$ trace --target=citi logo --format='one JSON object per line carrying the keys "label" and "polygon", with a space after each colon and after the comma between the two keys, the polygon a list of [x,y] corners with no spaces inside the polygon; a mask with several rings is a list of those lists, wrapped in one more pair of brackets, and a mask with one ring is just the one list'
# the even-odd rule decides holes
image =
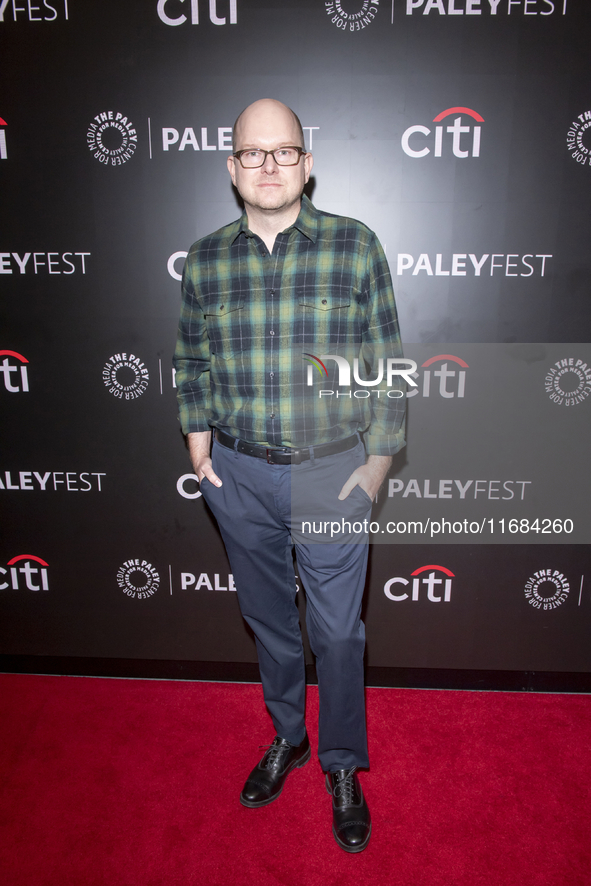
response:
{"label": "citi logo", "polygon": [[[157,13],[159,18],[164,24],[172,27],[183,25],[189,20],[192,25],[200,25],[200,5],[199,0],[190,0],[188,9],[185,0],[158,0],[157,7]],[[237,23],[237,0],[209,0],[208,7],[210,23],[220,26]],[[187,8],[189,15],[183,13],[174,15],[175,12],[179,12],[182,8]]]}
{"label": "citi logo", "polygon": [[[470,367],[462,358],[449,354],[441,354],[430,358],[420,366],[423,370],[421,386],[414,382],[415,389],[407,392],[407,397],[414,397],[420,393],[423,397],[439,396],[445,399],[464,398],[466,382],[466,370]],[[413,373],[415,378],[419,378],[419,373]],[[436,369],[435,366],[439,361],[443,361]],[[454,368],[449,368],[450,364]]]}
{"label": "citi logo", "polygon": [[[29,392],[29,387],[27,368],[28,360],[22,355],[17,352],[10,350],[0,350],[0,357],[3,357],[2,364],[0,370],[4,378],[4,387],[8,392],[12,393]],[[15,360],[17,365],[13,365]]]}
{"label": "citi logo", "polygon": [[[5,160],[7,158],[6,132],[4,128],[0,128],[0,160]],[[0,127],[4,127],[7,125],[4,119],[0,117]]]}
{"label": "citi logo", "polygon": [[[199,488],[199,479],[197,475],[193,473],[185,473],[177,481],[176,487],[177,491],[183,498],[190,499],[198,499],[202,494]],[[189,488],[185,487],[188,480],[189,482]]]}
{"label": "citi logo", "polygon": [[451,125],[436,125],[434,135],[427,144],[418,136],[427,137],[432,136],[432,130],[426,126],[420,124],[411,126],[404,131],[401,140],[402,149],[410,157],[416,159],[423,158],[432,152],[435,157],[449,156],[450,152],[457,158],[480,157],[481,133],[482,126],[473,125],[467,120],[468,125],[463,125],[464,118],[471,118],[478,123],[483,123],[484,119],[479,113],[469,108],[459,106],[446,109],[440,113],[434,118],[433,122],[439,124],[448,117],[457,115]]}
{"label": "citi logo", "polygon": [[48,568],[48,563],[39,557],[32,555],[23,555],[14,556],[7,564],[8,568],[0,567],[0,577],[6,577],[6,581],[0,582],[0,590],[13,589],[11,590],[27,589],[31,591],[49,591]]}
{"label": "citi logo", "polygon": [[[429,602],[451,602],[452,580],[455,574],[445,567],[437,565],[425,565],[411,572],[412,584],[411,600],[416,602],[426,597]],[[388,580],[384,586],[384,595],[393,602],[401,602],[410,598],[406,591],[397,595],[393,590],[400,590],[397,585],[409,586],[410,580],[403,577],[395,577]],[[440,573],[441,577],[436,577],[436,573]],[[428,575],[421,577],[426,571]]]}

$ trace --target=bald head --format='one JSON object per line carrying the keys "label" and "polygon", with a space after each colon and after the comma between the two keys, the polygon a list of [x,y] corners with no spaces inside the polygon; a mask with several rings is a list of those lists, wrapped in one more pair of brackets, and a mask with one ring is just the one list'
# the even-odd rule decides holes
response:
{"label": "bald head", "polygon": [[[261,99],[248,106],[239,116],[234,127],[234,152],[262,151],[264,158],[260,166],[244,166],[242,160],[230,155],[227,159],[227,167],[233,182],[244,202],[250,228],[255,233],[269,238],[265,241],[271,253],[276,234],[294,223],[300,210],[302,193],[310,175],[313,164],[312,155],[305,150],[302,128],[299,120],[292,110],[282,103],[273,99]],[[276,160],[275,151],[292,146],[302,148],[302,153],[294,164],[286,165]]]}
{"label": "bald head", "polygon": [[233,129],[233,147],[234,151],[243,149],[245,147],[258,147],[257,134],[272,136],[275,131],[291,131],[293,138],[289,143],[295,146],[305,148],[303,130],[299,118],[288,106],[275,99],[261,99],[253,103],[243,110],[236,120]]}

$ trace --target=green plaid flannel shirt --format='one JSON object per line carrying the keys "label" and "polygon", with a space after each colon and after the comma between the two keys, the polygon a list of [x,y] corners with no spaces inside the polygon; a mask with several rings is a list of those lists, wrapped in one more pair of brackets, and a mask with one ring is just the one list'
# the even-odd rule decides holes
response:
{"label": "green plaid flannel shirt", "polygon": [[[379,394],[375,386],[364,389],[371,394],[351,395],[359,385],[338,391],[335,370],[330,378],[312,379],[312,368],[304,355],[365,354],[363,378],[376,377],[371,354],[378,358],[403,357],[390,271],[377,236],[359,221],[318,211],[305,196],[295,225],[278,235],[271,255],[261,239],[249,230],[246,216],[195,243],[189,251],[183,271],[181,316],[174,360],[182,432],[202,432],[216,426],[237,438],[269,446],[321,445],[362,431],[367,454],[390,455],[404,447],[405,396],[395,399]],[[332,395],[320,394],[321,389],[334,391]]]}

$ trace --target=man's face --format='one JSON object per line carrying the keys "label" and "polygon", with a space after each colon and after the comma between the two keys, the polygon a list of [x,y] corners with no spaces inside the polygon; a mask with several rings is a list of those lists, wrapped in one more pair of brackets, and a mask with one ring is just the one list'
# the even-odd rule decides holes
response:
{"label": "man's face", "polygon": [[[233,182],[243,199],[247,208],[254,208],[261,211],[275,212],[298,206],[304,185],[308,181],[313,162],[311,154],[305,154],[296,166],[279,167],[271,155],[267,155],[264,166],[254,169],[244,169],[235,157],[228,157],[228,167]],[[237,126],[235,150],[253,149],[273,150],[285,146],[301,146],[301,135],[291,112],[281,103],[269,100],[262,100],[252,105],[244,111]]]}

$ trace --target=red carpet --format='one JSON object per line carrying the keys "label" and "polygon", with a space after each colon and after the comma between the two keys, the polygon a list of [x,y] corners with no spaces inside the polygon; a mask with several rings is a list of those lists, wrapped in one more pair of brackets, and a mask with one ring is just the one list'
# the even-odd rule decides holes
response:
{"label": "red carpet", "polygon": [[[317,760],[291,775],[281,797],[266,809],[246,810],[237,801],[243,781],[274,732],[262,709],[261,686],[0,675],[1,754],[0,877],[3,886],[178,886],[232,884],[255,886],[355,886],[393,884],[404,886],[568,886],[591,883],[591,698],[584,696],[481,693],[377,689],[367,690],[372,771],[361,775],[374,820],[373,838],[364,854],[348,856],[338,848],[331,835],[330,806]],[[313,747],[316,739],[317,691],[310,687],[308,722]]]}

